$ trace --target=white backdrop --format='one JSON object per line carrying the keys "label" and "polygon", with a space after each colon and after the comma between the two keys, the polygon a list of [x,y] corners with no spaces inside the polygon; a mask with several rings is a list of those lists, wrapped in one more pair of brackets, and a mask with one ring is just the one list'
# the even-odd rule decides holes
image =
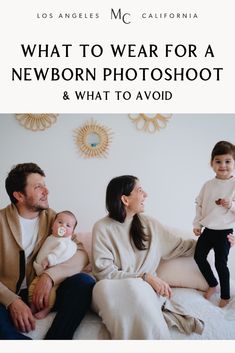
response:
{"label": "white backdrop", "polygon": [[[149,195],[146,201],[146,213],[158,218],[163,223],[186,230],[191,230],[195,207],[194,200],[204,181],[214,176],[209,163],[211,149],[217,141],[225,139],[234,142],[235,120],[235,115],[213,115],[173,114],[166,128],[153,134],[137,131],[127,114],[60,114],[55,124],[50,128],[42,132],[34,132],[27,130],[20,125],[13,114],[0,114],[0,148],[1,158],[0,181],[0,208],[9,203],[4,184],[6,175],[14,164],[25,162],[37,162],[47,175],[46,181],[50,192],[49,198],[51,207],[57,210],[70,209],[77,215],[79,223],[77,231],[90,231],[94,222],[105,215],[105,191],[107,183],[112,177],[123,174],[132,174],[139,177],[143,187]],[[84,159],[80,155],[74,140],[74,129],[78,128],[91,118],[112,130],[113,138],[107,158]],[[235,252],[232,248],[229,260],[230,270],[235,279]]]}

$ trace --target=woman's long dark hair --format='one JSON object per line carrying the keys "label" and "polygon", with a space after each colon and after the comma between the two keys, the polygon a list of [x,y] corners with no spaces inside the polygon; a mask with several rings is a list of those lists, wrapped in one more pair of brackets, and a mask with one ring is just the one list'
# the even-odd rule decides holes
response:
{"label": "woman's long dark hair", "polygon": [[[125,206],[122,201],[121,198],[123,195],[128,196],[130,195],[135,186],[136,182],[138,179],[137,177],[129,175],[124,175],[112,179],[109,183],[106,190],[106,207],[109,214],[109,217],[121,223],[124,223],[126,216],[126,211]],[[130,236],[136,248],[140,250],[145,250],[146,248],[144,241],[149,240],[149,236],[144,233],[144,227],[141,222],[138,214],[135,214],[131,225],[130,232]]]}

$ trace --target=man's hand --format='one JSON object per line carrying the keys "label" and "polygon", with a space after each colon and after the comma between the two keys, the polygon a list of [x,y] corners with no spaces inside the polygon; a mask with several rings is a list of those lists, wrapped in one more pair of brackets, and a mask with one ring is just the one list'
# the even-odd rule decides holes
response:
{"label": "man's hand", "polygon": [[35,319],[29,307],[19,298],[15,300],[8,306],[9,313],[15,326],[19,331],[24,332],[29,332],[35,329]]}
{"label": "man's hand", "polygon": [[53,286],[53,283],[51,278],[45,273],[43,273],[39,278],[39,279],[35,286],[32,299],[32,302],[37,311],[39,311],[49,306],[49,298],[50,292]]}

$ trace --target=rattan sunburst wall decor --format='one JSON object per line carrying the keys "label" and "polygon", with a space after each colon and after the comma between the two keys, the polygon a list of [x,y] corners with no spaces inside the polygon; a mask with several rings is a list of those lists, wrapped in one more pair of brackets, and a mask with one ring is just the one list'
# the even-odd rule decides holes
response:
{"label": "rattan sunburst wall decor", "polygon": [[30,130],[33,131],[42,131],[48,128],[53,124],[56,122],[58,114],[16,114],[16,119],[19,121],[20,125],[24,126],[25,128]]}
{"label": "rattan sunburst wall decor", "polygon": [[108,151],[112,138],[113,133],[112,133],[111,129],[104,126],[93,120],[85,122],[83,126],[74,130],[75,136],[74,134],[75,142],[79,149],[81,156],[86,158],[101,157],[107,157]]}
{"label": "rattan sunburst wall decor", "polygon": [[172,115],[173,114],[160,114],[158,113],[154,115],[149,114],[149,115],[141,113],[136,115],[130,114],[128,115],[129,117],[135,125],[138,131],[139,130],[147,132],[152,133],[153,133],[162,129],[166,127],[168,122]]}

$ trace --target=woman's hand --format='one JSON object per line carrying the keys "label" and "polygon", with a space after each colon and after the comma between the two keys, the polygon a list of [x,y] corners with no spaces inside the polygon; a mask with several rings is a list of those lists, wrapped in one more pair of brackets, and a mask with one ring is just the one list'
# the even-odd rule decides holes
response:
{"label": "woman's hand", "polygon": [[168,283],[167,283],[158,277],[156,277],[152,275],[147,273],[145,277],[145,281],[150,284],[157,294],[170,299],[172,295],[172,291]]}

